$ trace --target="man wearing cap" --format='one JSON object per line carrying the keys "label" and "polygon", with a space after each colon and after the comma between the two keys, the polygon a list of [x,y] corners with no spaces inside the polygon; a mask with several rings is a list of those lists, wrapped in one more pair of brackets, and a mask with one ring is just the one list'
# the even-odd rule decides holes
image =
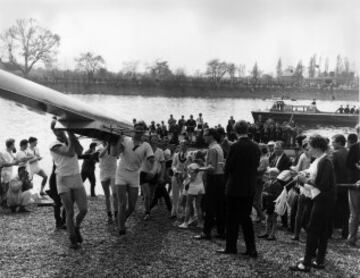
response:
{"label": "man wearing cap", "polygon": [[146,130],[146,124],[142,121],[138,121],[134,127],[134,138],[120,136],[116,146],[112,151],[112,155],[116,157],[120,156],[119,162],[117,167],[115,181],[115,187],[118,197],[118,215],[119,235],[123,235],[126,234],[125,223],[127,218],[132,214],[135,209],[140,183],[140,171],[142,164],[147,160],[150,164],[154,162],[154,153],[149,143],[142,141]]}
{"label": "man wearing cap", "polygon": [[244,121],[240,121],[235,124],[234,129],[238,137],[238,141],[232,145],[225,165],[226,184],[225,189],[227,210],[226,213],[226,247],[222,250],[218,250],[219,253],[230,254],[237,253],[237,242],[239,227],[241,225],[245,240],[246,250],[243,254],[256,259],[257,255],[255,242],[253,224],[250,217],[255,191],[257,173],[257,169],[259,165],[260,157],[260,151],[257,143],[252,142],[248,137],[248,124]]}

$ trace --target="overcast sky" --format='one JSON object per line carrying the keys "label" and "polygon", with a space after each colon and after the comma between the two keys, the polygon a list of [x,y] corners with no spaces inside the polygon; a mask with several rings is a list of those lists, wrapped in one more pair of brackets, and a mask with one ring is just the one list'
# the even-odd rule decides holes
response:
{"label": "overcast sky", "polygon": [[187,73],[193,73],[197,70],[204,71],[208,60],[216,58],[237,64],[245,64],[248,72],[256,61],[263,72],[274,72],[278,58],[282,57],[283,67],[294,65],[301,59],[307,65],[310,57],[314,54],[321,56],[324,63],[326,57],[330,57],[330,67],[334,66],[336,55],[346,56],[360,65],[360,0],[354,0],[180,0],[24,0],[0,0],[0,32],[4,31],[20,18],[34,18],[43,26],[60,35],[61,41],[58,59],[60,67],[71,68],[74,64],[73,59],[83,52],[90,51],[103,56],[108,69],[116,71],[122,68],[124,62],[138,60],[143,64],[150,63],[157,59],[167,60],[172,68],[184,68]]}

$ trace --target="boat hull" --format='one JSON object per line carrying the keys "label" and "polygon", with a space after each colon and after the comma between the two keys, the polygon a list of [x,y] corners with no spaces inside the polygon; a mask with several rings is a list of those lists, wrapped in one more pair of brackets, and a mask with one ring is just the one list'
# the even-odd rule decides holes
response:
{"label": "boat hull", "polygon": [[359,114],[350,114],[330,113],[320,112],[306,113],[294,112],[258,111],[251,111],[252,115],[255,122],[261,114],[262,121],[266,121],[267,119],[271,119],[277,122],[283,123],[292,120],[298,125],[304,125],[302,126],[312,127],[320,125],[321,126],[349,127],[354,128],[358,124],[359,120]]}

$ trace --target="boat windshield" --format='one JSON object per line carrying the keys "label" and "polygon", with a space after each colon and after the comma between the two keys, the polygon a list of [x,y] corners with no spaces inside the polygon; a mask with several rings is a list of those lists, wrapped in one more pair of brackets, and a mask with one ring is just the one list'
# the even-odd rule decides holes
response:
{"label": "boat windshield", "polygon": [[287,104],[283,101],[276,101],[271,108],[270,111],[275,112],[319,112],[319,110],[315,107],[317,106],[309,105],[291,105]]}

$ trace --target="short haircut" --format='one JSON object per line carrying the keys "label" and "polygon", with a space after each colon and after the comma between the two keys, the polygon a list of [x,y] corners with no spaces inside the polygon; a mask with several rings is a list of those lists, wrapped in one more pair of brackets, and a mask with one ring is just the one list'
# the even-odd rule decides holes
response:
{"label": "short haircut", "polygon": [[23,146],[29,143],[27,139],[24,139],[20,141],[19,145],[22,146]]}
{"label": "short haircut", "polygon": [[302,145],[303,140],[306,138],[306,135],[297,135],[295,139],[299,146],[303,146]]}
{"label": "short haircut", "polygon": [[205,133],[207,133],[207,135],[211,136],[217,141],[219,141],[220,138],[218,137],[220,137],[216,129],[214,128],[209,128],[205,130]]}
{"label": "short haircut", "polygon": [[38,141],[37,140],[37,138],[35,137],[29,137],[28,142],[30,143]]}
{"label": "short haircut", "polygon": [[141,120],[141,121],[136,122],[134,125],[134,127],[140,126],[143,127],[144,131],[145,129],[146,131],[147,127],[145,122]]}
{"label": "short haircut", "polygon": [[10,148],[13,144],[14,146],[15,140],[12,138],[8,138],[10,139],[7,139],[5,143],[7,148]]}
{"label": "short haircut", "polygon": [[226,135],[225,130],[223,127],[218,127],[217,129],[217,133],[221,136],[222,135]]}
{"label": "short haircut", "polygon": [[353,133],[352,133],[348,135],[347,139],[349,144],[354,144],[358,141],[358,137],[357,134]]}
{"label": "short haircut", "polygon": [[346,139],[344,135],[340,134],[337,134],[333,136],[333,138],[334,142],[338,143],[342,146],[345,146],[346,142]]}
{"label": "short haircut", "polygon": [[247,135],[248,133],[248,123],[246,121],[242,120],[237,122],[236,122],[234,126],[234,130],[237,134],[242,135]]}
{"label": "short haircut", "polygon": [[319,149],[323,152],[327,151],[328,149],[328,143],[325,137],[319,135],[315,135],[315,136],[310,137],[309,143],[312,148]]}

